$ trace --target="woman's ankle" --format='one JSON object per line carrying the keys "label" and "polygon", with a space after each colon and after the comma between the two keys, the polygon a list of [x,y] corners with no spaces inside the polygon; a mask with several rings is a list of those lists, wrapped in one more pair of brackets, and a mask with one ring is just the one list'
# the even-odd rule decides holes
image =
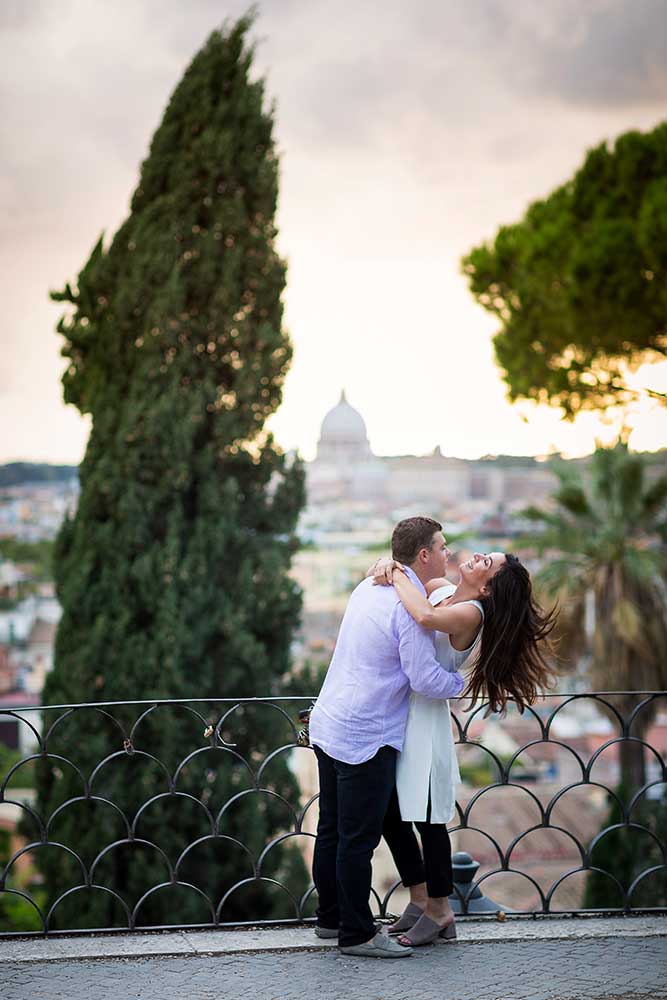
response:
{"label": "woman's ankle", "polygon": [[425,909],[429,901],[429,899],[425,885],[413,886],[409,887],[410,903],[419,907]]}
{"label": "woman's ankle", "polygon": [[448,921],[455,916],[448,899],[445,897],[440,899],[428,898],[425,908],[425,912],[431,919],[441,923]]}

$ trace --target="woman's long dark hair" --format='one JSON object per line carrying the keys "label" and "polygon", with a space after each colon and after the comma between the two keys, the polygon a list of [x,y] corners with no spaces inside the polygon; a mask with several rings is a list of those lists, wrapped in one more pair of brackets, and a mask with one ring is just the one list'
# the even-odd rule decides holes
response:
{"label": "woman's long dark hair", "polygon": [[553,670],[546,656],[554,651],[548,638],[556,622],[556,609],[544,613],[533,597],[530,574],[515,555],[506,554],[506,561],[488,583],[489,595],[479,599],[484,609],[484,621],[478,655],[473,665],[464,695],[475,701],[481,699],[488,700],[491,712],[504,712],[511,697],[514,701],[520,713],[525,706],[533,704],[542,691],[553,685]]}

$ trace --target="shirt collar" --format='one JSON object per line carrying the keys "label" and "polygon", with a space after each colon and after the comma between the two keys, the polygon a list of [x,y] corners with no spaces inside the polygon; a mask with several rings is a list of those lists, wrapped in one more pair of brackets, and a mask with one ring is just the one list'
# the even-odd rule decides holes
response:
{"label": "shirt collar", "polygon": [[406,566],[405,568],[406,574],[411,581],[419,588],[424,595],[426,594],[426,590],[424,586],[416,574],[411,568]]}

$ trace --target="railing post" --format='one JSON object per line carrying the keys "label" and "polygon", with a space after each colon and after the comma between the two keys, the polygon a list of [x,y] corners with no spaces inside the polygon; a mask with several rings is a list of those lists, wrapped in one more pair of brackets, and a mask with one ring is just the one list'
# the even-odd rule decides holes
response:
{"label": "railing post", "polygon": [[512,912],[509,908],[499,904],[484,895],[477,885],[470,892],[470,887],[480,866],[479,862],[475,861],[470,854],[464,851],[460,851],[453,854],[452,861],[454,891],[449,898],[450,903],[455,913],[464,913],[463,899],[466,905],[465,912],[472,914],[494,914]]}

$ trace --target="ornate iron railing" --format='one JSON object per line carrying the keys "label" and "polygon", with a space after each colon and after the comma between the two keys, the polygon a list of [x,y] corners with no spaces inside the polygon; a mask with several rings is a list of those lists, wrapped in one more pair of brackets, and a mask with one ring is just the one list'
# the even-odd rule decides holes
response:
{"label": "ornate iron railing", "polygon": [[[318,810],[313,751],[297,744],[298,712],[310,703],[310,698],[105,703],[0,709],[0,734],[19,746],[0,780],[0,934],[169,927],[209,927],[301,921],[313,916],[315,900],[308,873]],[[519,913],[667,911],[667,727],[659,724],[667,692],[608,692],[548,696],[520,717],[513,709],[503,721],[486,714],[486,707],[451,703],[462,777],[451,833],[456,847],[474,856],[479,878],[457,880],[457,904],[462,913],[503,910]],[[386,858],[373,888],[379,918],[390,914],[399,886]],[[628,765],[645,770],[640,786],[628,787]],[[492,893],[496,904],[479,905],[481,890]]]}

